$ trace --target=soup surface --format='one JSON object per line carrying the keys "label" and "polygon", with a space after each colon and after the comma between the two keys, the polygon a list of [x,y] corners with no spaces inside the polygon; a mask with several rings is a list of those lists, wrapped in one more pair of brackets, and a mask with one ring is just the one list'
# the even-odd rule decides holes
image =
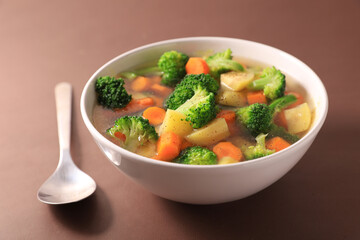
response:
{"label": "soup surface", "polygon": [[[120,73],[116,76],[111,76],[116,79],[121,78],[124,82],[123,86],[132,99],[124,108],[109,108],[96,103],[93,113],[93,123],[96,129],[108,139],[118,145],[143,156],[158,160],[189,164],[226,164],[249,160],[265,156],[284,149],[292,144],[302,137],[310,127],[312,119],[312,112],[306,100],[306,92],[286,75],[285,79],[286,84],[279,96],[274,97],[262,86],[257,85],[271,77],[276,71],[277,77],[285,75],[274,67],[268,66],[241,58],[230,59],[243,67],[239,70],[226,70],[218,74],[214,73],[211,63],[207,64],[206,57],[190,57],[186,61],[185,71],[186,75],[176,84],[164,83],[164,72],[158,70],[156,66],[150,71],[139,71]],[[127,132],[120,130],[108,131],[116,125],[116,120],[126,116],[136,116],[147,119],[156,132],[156,139],[143,142],[135,147],[130,147],[125,143],[130,138]],[[202,93],[194,88],[186,86],[183,91],[179,86],[182,81],[195,82],[188,79],[193,77],[197,79],[211,78],[217,82],[219,88],[215,91],[203,90],[207,93]],[[174,98],[174,92],[186,92],[188,88],[192,88],[192,96],[179,106],[174,107],[169,103],[169,99]],[[258,125],[253,121],[263,121],[267,116],[264,111],[268,113],[270,119],[265,127],[257,129]],[[263,115],[249,123],[249,116],[258,112],[260,108]],[[194,59],[200,67],[188,66]],[[206,110],[208,105],[212,112],[208,117]],[[193,116],[200,116],[201,121],[195,120]],[[210,102],[213,94],[215,103]]]}

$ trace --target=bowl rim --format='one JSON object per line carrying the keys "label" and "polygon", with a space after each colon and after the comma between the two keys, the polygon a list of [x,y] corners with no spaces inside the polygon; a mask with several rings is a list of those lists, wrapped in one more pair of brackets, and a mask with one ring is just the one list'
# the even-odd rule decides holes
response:
{"label": "bowl rim", "polygon": [[[214,169],[227,168],[237,166],[255,164],[259,164],[264,161],[268,161],[274,159],[278,156],[286,154],[294,149],[306,144],[310,139],[314,139],[324,123],[327,116],[329,103],[326,89],[323,83],[319,77],[309,66],[299,59],[292,55],[277,48],[261,43],[243,39],[224,37],[202,36],[196,37],[187,37],[164,40],[143,45],[125,52],[113,58],[100,67],[89,79],[86,83],[81,94],[80,105],[81,114],[84,122],[93,137],[95,138],[107,147],[113,149],[120,153],[121,157],[125,156],[129,159],[135,159],[142,162],[153,165],[170,166],[175,168],[198,169]],[[285,57],[295,61],[311,73],[318,82],[324,97],[324,111],[319,117],[317,122],[312,124],[310,129],[300,140],[283,150],[261,158],[229,164],[219,165],[196,165],[178,164],[171,162],[156,160],[133,153],[117,145],[109,140],[104,136],[95,128],[86,112],[85,105],[86,96],[92,82],[95,81],[95,77],[104,69],[119,59],[144,50],[150,48],[173,43],[199,41],[211,41],[237,41],[249,44],[259,45],[259,46],[268,48],[273,51],[277,51]]]}

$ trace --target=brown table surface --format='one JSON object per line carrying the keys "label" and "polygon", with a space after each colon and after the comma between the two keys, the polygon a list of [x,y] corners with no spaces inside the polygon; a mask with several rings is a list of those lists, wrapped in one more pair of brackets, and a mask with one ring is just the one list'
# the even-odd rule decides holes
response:
{"label": "brown table surface", "polygon": [[[0,119],[0,239],[356,239],[360,239],[360,140],[360,106],[359,101],[360,91],[360,2],[356,0],[332,1],[239,0],[229,1],[138,1],[134,0],[112,1],[88,1],[2,0],[0,4],[0,109],[2,113]],[[316,71],[327,88],[330,102],[328,117],[323,128],[312,146],[300,162],[283,178],[268,188],[248,198],[225,204],[200,206],[177,203],[157,197],[133,182],[110,164],[94,143],[81,118],[79,104],[82,88],[94,71],[110,59],[130,49],[157,41],[188,36],[221,36],[245,39],[264,43],[281,49],[301,59]],[[53,87],[60,81],[70,81],[74,87],[72,154],[76,164],[96,180],[98,188],[93,196],[81,202],[60,206],[50,206],[37,201],[36,194],[38,188],[56,167],[58,159],[58,144]]]}

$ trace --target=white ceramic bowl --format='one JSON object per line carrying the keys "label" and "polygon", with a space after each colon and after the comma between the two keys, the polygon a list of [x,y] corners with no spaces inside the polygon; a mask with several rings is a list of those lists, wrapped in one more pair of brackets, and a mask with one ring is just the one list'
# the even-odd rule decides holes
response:
{"label": "white ceramic bowl", "polygon": [[[253,194],[265,188],[275,182],[285,174],[296,164],[309,148],[323,124],[327,115],[328,103],[327,93],[319,77],[306,65],[296,58],[278,49],[258,43],[245,40],[217,37],[192,37],[159,42],[140,47],[122,54],[105,64],[91,76],[83,90],[81,98],[81,112],[84,122],[97,144],[114,165],[133,180],[151,192],[164,198],[180,202],[195,204],[213,204],[227,202],[240,199]],[[98,77],[106,75],[114,75],[119,72],[133,68],[140,64],[157,59],[164,51],[173,50],[183,52],[191,56],[201,51],[212,50],[216,52],[222,51],[228,48],[232,50],[234,56],[255,60],[271,66],[275,66],[290,76],[306,90],[315,112],[312,126],[308,133],[300,140],[283,151],[259,159],[226,165],[197,166],[177,164],[154,160],[132,153],[112,143],[99,133],[92,124],[92,113],[96,98],[94,87],[95,82]]]}

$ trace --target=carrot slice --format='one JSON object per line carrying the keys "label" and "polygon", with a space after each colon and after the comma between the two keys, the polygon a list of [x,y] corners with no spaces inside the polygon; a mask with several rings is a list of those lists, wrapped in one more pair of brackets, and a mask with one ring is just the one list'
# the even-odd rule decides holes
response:
{"label": "carrot slice", "polygon": [[165,161],[170,161],[177,157],[179,155],[182,142],[182,138],[178,135],[172,132],[164,132],[159,138],[157,144],[157,155],[152,158],[155,159]]}
{"label": "carrot slice", "polygon": [[282,110],[282,111],[276,114],[274,118],[274,123],[279,126],[284,127],[286,130],[287,128],[287,121],[285,117],[284,110]]}
{"label": "carrot slice", "polygon": [[256,103],[262,103],[266,104],[267,102],[266,98],[263,91],[254,91],[256,92],[249,91],[251,92],[247,92],[247,100],[249,105]]}
{"label": "carrot slice", "polygon": [[151,78],[152,82],[155,83],[160,83],[161,81],[161,76],[154,76],[152,77]]}
{"label": "carrot slice", "polygon": [[234,122],[235,122],[236,115],[234,111],[230,110],[221,110],[217,115],[216,117],[219,118],[224,118],[227,123],[230,124]]}
{"label": "carrot slice", "polygon": [[150,90],[162,96],[165,96],[170,94],[172,90],[172,89],[161,85],[157,83],[153,84],[150,88]]}
{"label": "carrot slice", "polygon": [[217,156],[219,160],[223,158],[224,157],[230,157],[237,161],[241,161],[243,159],[243,155],[241,149],[237,147],[230,142],[220,142],[214,146],[213,151]]}
{"label": "carrot slice", "polygon": [[148,119],[150,124],[154,125],[158,125],[162,123],[164,119],[166,112],[163,108],[157,107],[148,107],[143,113],[143,117],[146,119]]}
{"label": "carrot slice", "polygon": [[187,74],[202,74],[200,73],[208,74],[209,72],[209,68],[205,60],[199,57],[190,57],[185,67]]}
{"label": "carrot slice", "polygon": [[119,132],[115,132],[114,135],[117,139],[118,138],[124,142],[126,139],[126,135],[122,134],[124,133]]}
{"label": "carrot slice", "polygon": [[304,99],[302,95],[300,93],[294,92],[286,92],[285,95],[290,95],[290,94],[295,96],[297,99],[297,101],[290,105],[286,107],[286,109],[293,108],[303,103],[304,103]]}
{"label": "carrot slice", "polygon": [[155,103],[154,99],[150,97],[144,97],[146,98],[136,99],[132,99],[128,105],[126,107],[118,109],[115,109],[116,112],[122,112],[133,113],[146,109],[146,108],[154,105]]}
{"label": "carrot slice", "polygon": [[152,82],[149,78],[141,76],[140,76],[136,78],[131,82],[131,87],[133,91],[139,92],[148,90],[152,84]]}
{"label": "carrot slice", "polygon": [[282,150],[291,145],[281,137],[274,137],[267,141],[266,144],[265,143],[267,149],[275,150],[277,152]]}

